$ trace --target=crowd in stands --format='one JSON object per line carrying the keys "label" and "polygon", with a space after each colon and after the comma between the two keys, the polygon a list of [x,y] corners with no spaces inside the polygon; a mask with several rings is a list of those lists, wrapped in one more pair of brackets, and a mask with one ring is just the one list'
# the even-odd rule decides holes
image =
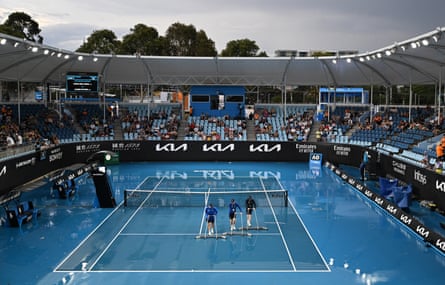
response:
{"label": "crowd in stands", "polygon": [[302,109],[300,110],[290,110],[289,114],[278,114],[275,108],[268,109],[267,108],[256,109],[253,115],[255,132],[257,139],[273,140],[306,142],[310,133],[313,122],[313,118],[314,114],[313,110]]}
{"label": "crowd in stands", "polygon": [[348,108],[345,109],[340,108],[331,114],[328,112],[324,112],[323,119],[316,133],[316,137],[317,141],[326,142],[336,142],[337,137],[342,135],[348,130],[352,128],[357,121],[357,119],[361,114],[359,111],[355,112]]}
{"label": "crowd in stands", "polygon": [[[70,106],[74,111],[76,115],[76,118],[83,130],[88,136],[83,136],[85,140],[104,137],[113,137],[114,133],[113,122],[112,123],[113,116],[107,116],[107,120],[104,120],[104,116],[103,111],[98,105],[90,105],[74,104]],[[111,113],[107,110],[109,115]]]}
{"label": "crowd in stands", "polygon": [[185,139],[194,140],[214,141],[227,140],[231,141],[238,140],[246,140],[246,135],[247,124],[246,120],[240,119],[233,119],[228,116],[220,117],[210,116],[207,114],[202,114],[199,116],[190,116],[188,119],[188,124],[185,129]]}
{"label": "crowd in stands", "polygon": [[37,112],[27,112],[23,115],[23,119],[19,122],[17,118],[17,112],[10,106],[3,105],[0,114],[0,140],[3,148],[16,148],[25,145],[32,145],[36,144],[42,146],[46,144],[58,144],[59,142],[57,136],[49,131],[50,127],[55,124],[62,124],[59,120],[55,120],[51,113],[45,108],[39,108]]}
{"label": "crowd in stands", "polygon": [[[248,118],[230,118],[229,116],[217,117],[204,114],[187,117],[187,125],[180,127],[180,115],[169,107],[156,107],[150,111],[146,106],[136,105],[132,107],[123,107],[119,116],[108,108],[107,112],[108,121],[103,119],[104,109],[96,104],[82,104],[66,106],[74,113],[66,112],[60,113],[41,104],[25,104],[21,106],[21,120],[18,120],[17,104],[3,104],[0,113],[0,143],[3,149],[16,147],[22,145],[33,145],[40,147],[58,144],[66,138],[72,138],[76,133],[74,125],[76,120],[88,135],[86,140],[101,137],[114,138],[114,120],[119,119],[125,140],[176,140],[181,127],[184,132],[184,140],[219,141],[247,141],[247,122],[253,122],[254,139],[258,141],[286,141],[307,142],[314,122],[315,111],[313,106],[289,106],[286,110],[281,106],[258,106],[249,113]],[[354,140],[369,140],[372,145],[382,146],[382,150],[387,145],[393,148],[388,152],[400,156],[404,159],[414,160],[417,165],[433,169],[443,168],[440,159],[435,159],[441,154],[432,138],[442,134],[443,117],[439,124],[431,108],[413,109],[409,115],[408,108],[390,108],[382,110],[371,117],[367,108],[337,107],[334,111],[326,112],[315,133],[317,142],[354,143]],[[428,137],[430,144],[424,143]],[[342,137],[348,139],[338,141]],[[409,123],[408,116],[412,118]]]}
{"label": "crowd in stands", "polygon": [[147,140],[176,140],[178,135],[178,130],[180,123],[180,118],[176,113],[171,111],[170,109],[166,110],[158,109],[160,110],[154,110],[148,113],[148,110],[135,108],[131,110],[123,111],[123,115],[120,117],[123,132],[126,139]]}

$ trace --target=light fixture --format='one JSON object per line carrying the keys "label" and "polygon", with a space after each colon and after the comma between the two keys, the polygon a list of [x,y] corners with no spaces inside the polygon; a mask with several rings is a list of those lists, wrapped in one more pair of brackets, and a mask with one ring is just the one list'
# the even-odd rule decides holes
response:
{"label": "light fixture", "polygon": [[382,57],[382,55],[379,51],[379,53],[377,53],[377,57],[380,58]]}
{"label": "light fixture", "polygon": [[386,50],[385,53],[386,56],[390,56],[392,54],[390,50]]}
{"label": "light fixture", "polygon": [[58,58],[62,57],[62,53],[59,52],[57,55]]}
{"label": "light fixture", "polygon": [[351,63],[351,58],[347,58],[346,62],[347,60],[347,63]]}
{"label": "light fixture", "polygon": [[369,62],[371,59],[372,58],[368,55],[367,54],[366,58]]}
{"label": "light fixture", "polygon": [[427,39],[423,39],[422,41],[422,45],[424,46],[428,46],[429,44],[428,40]]}
{"label": "light fixture", "polygon": [[2,45],[5,45],[7,41],[5,38],[3,38],[0,40],[0,44]]}
{"label": "light fixture", "polygon": [[336,64],[337,62],[336,58],[335,60],[334,58],[332,61],[333,64]]}
{"label": "light fixture", "polygon": [[366,60],[362,57],[359,58],[360,62],[364,62]]}
{"label": "light fixture", "polygon": [[95,56],[93,59],[94,62],[97,62],[98,60],[97,56],[96,58]]}
{"label": "light fixture", "polygon": [[435,41],[433,42],[438,42],[438,37],[439,36],[435,35],[431,38]]}
{"label": "light fixture", "polygon": [[401,46],[402,51],[405,51],[406,49],[406,47],[405,46]]}
{"label": "light fixture", "polygon": [[79,61],[82,61],[83,60],[83,56],[79,55],[78,58]]}
{"label": "light fixture", "polygon": [[70,57],[67,53],[64,57],[64,59],[69,59]]}
{"label": "light fixture", "polygon": [[47,49],[45,49],[43,53],[46,55],[50,54],[49,53],[49,50]]}
{"label": "light fixture", "polygon": [[35,53],[36,52],[38,51],[38,47],[34,46],[31,48],[31,51]]}
{"label": "light fixture", "polygon": [[19,42],[15,42],[14,45],[15,48],[19,46],[21,44]]}
{"label": "light fixture", "polygon": [[414,42],[413,41],[410,45],[413,49],[417,48],[417,44]]}

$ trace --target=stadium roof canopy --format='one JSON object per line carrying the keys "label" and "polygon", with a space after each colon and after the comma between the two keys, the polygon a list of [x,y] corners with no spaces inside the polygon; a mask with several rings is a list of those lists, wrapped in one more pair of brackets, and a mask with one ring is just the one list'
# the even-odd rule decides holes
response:
{"label": "stadium roof canopy", "polygon": [[438,28],[432,31],[398,43],[373,51],[350,56],[332,57],[251,57],[247,58],[237,57],[180,57],[134,56],[77,53],[31,42],[5,35],[0,33],[0,80],[6,80],[26,82],[63,83],[67,72],[97,72],[101,77],[101,82],[110,84],[185,85],[239,85],[262,86],[289,86],[308,85],[331,86],[399,85],[418,84],[442,84],[445,77],[445,28]]}

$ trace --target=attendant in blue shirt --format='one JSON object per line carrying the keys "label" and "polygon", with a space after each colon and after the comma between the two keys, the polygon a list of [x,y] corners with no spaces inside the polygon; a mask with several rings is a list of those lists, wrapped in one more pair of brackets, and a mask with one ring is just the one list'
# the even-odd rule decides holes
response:
{"label": "attendant in blue shirt", "polygon": [[231,199],[231,203],[229,205],[229,211],[230,227],[231,231],[235,230],[236,228],[236,215],[237,207],[239,210],[241,215],[242,211],[242,210],[240,206],[236,203],[234,199]]}
{"label": "attendant in blue shirt", "polygon": [[205,218],[207,222],[207,228],[208,232],[210,235],[214,234],[214,232],[216,216],[218,212],[211,202],[205,210]]}
{"label": "attendant in blue shirt", "polygon": [[369,157],[368,153],[366,150],[363,154],[362,162],[361,162],[360,166],[360,170],[361,180],[365,181],[365,170],[368,163]]}

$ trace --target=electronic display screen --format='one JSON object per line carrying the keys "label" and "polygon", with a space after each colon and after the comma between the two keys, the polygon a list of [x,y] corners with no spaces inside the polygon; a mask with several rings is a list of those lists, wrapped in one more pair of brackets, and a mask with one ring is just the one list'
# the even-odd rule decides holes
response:
{"label": "electronic display screen", "polygon": [[97,93],[99,84],[99,75],[96,73],[82,73],[68,73],[66,76],[66,92],[85,93]]}

